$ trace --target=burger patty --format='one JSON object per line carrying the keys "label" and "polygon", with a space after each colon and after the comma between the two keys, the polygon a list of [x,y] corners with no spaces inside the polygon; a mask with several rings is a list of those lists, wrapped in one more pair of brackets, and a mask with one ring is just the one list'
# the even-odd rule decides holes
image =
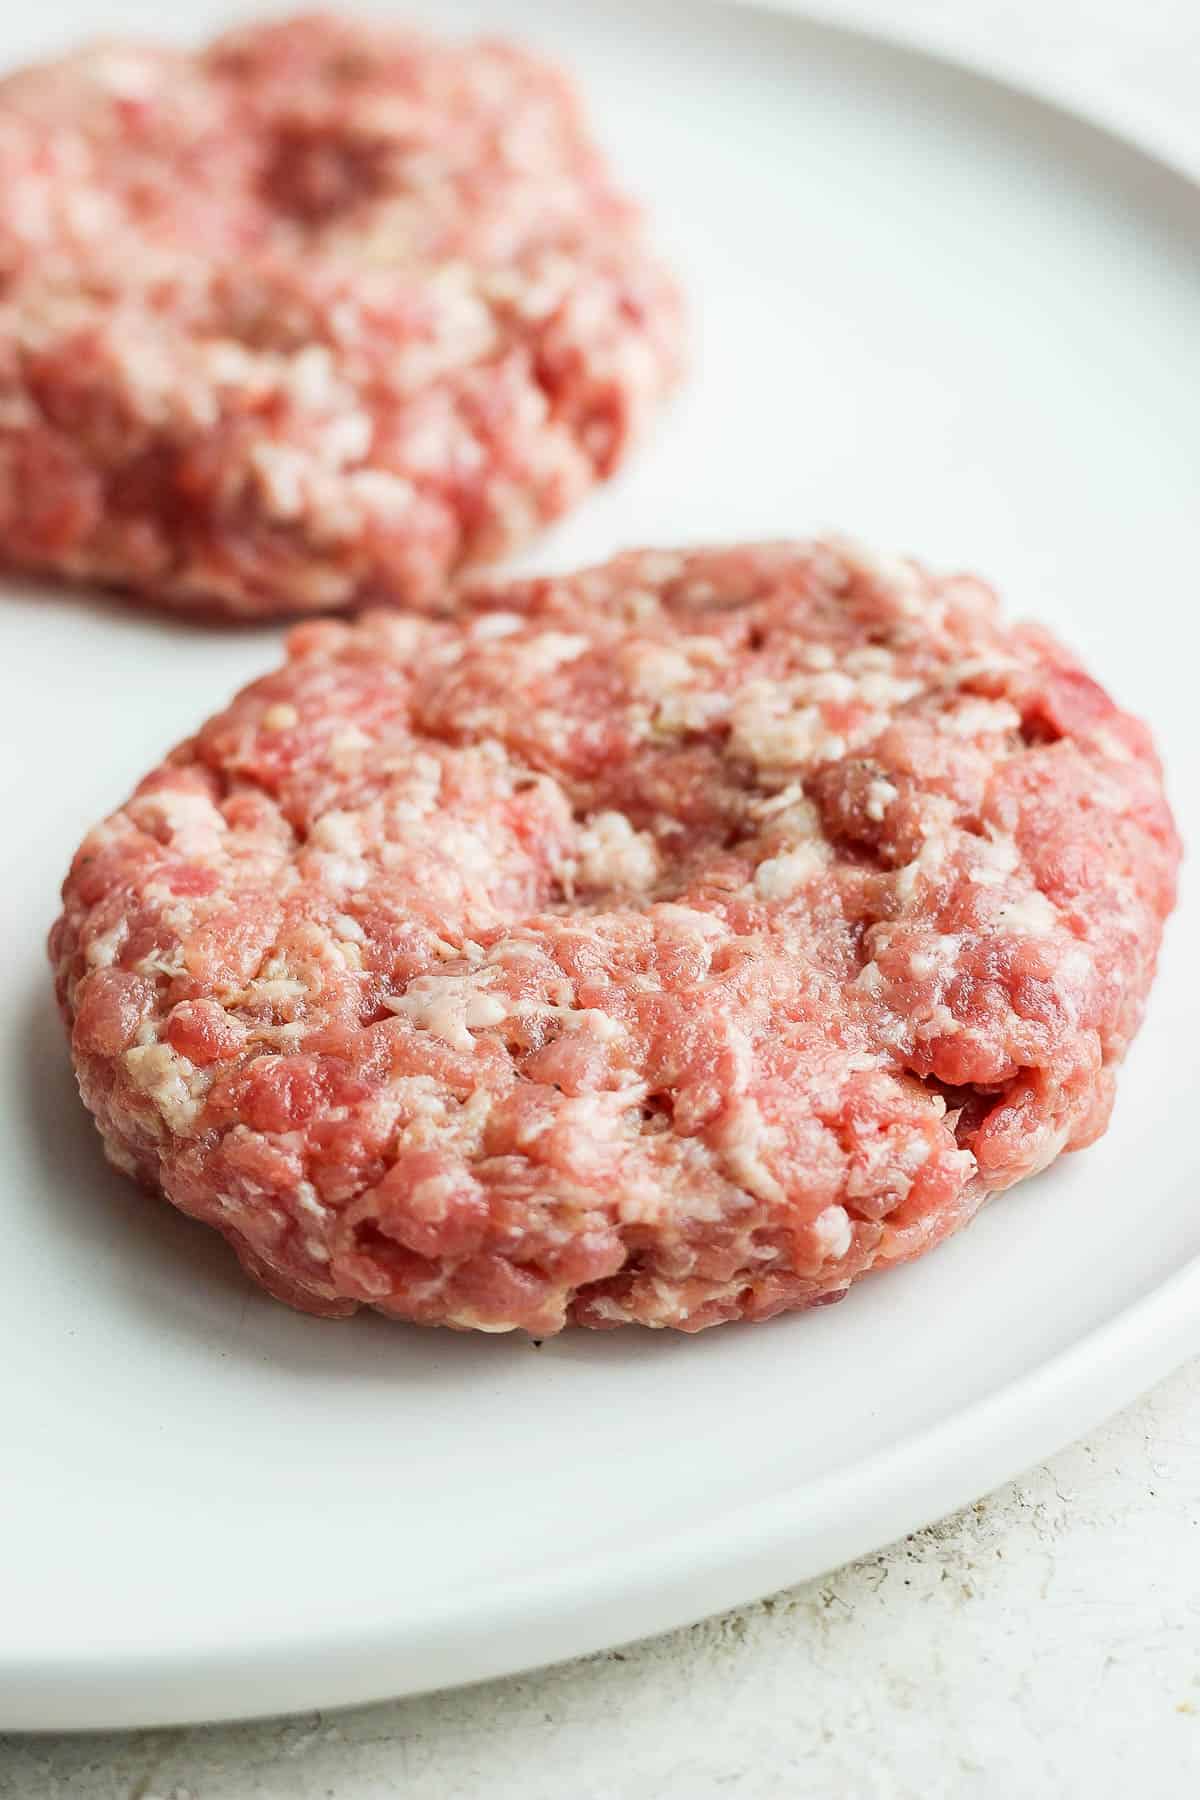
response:
{"label": "burger patty", "polygon": [[985,584],[817,541],[678,553],[636,552],[577,576],[471,587],[448,620],[384,614],[297,627],[283,668],[247,688],[154,771],[77,852],[50,947],[81,1089],[114,1163],[225,1235],[252,1276],[294,1306],[335,1315],[365,1304],[419,1323],[548,1334],[567,1324],[700,1327],[838,1299],[861,1274],[920,1254],[970,1219],[983,1200],[1103,1132],[1121,1057],[1139,1023],[1174,886],[1178,847],[1149,736],[1040,628],[1005,625]]}
{"label": "burger patty", "polygon": [[403,29],[316,16],[238,30],[195,54],[135,43],[102,44],[0,82],[0,560],[33,571],[118,585],[153,603],[246,616],[325,611],[376,600],[423,607],[445,602],[447,574],[520,542],[614,470],[677,376],[682,315],[676,286],[646,246],[636,209],[616,188],[562,72],[500,42],[438,42]]}

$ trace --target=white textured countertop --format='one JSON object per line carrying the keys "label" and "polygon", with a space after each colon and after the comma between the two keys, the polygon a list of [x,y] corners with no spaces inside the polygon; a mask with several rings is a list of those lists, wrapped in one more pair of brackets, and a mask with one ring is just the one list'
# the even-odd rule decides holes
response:
{"label": "white textured countertop", "polygon": [[[752,1800],[783,1795],[789,1800],[1102,1800],[1135,1792],[1160,1800],[1200,1793],[1200,1363],[1195,1363],[1087,1439],[960,1515],[824,1580],[651,1643],[521,1678],[344,1714],[242,1726],[71,1738],[0,1738],[0,1800],[456,1800]],[[992,68],[1031,75],[1045,89],[1090,100],[1200,168],[1200,4],[1187,0],[827,0],[812,10],[904,31],[929,44],[981,53]]]}

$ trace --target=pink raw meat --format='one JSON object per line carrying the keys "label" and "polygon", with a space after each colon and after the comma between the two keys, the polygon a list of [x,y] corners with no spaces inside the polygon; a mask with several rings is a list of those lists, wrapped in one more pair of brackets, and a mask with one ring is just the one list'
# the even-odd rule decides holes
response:
{"label": "pink raw meat", "polygon": [[836,1299],[864,1272],[918,1255],[969,1220],[984,1199],[1104,1131],[1120,1059],[1139,1023],[1174,886],[1178,847],[1149,737],[1040,629],[1005,627],[984,584],[818,542],[672,554],[641,551],[575,577],[473,588],[451,622],[385,615],[297,628],[284,667],[246,690],[173,754],[79,850],[51,945],[81,1088],[114,1162],[224,1234],[254,1277],[295,1306],[335,1315],[365,1303],[409,1320],[496,1331],[637,1323],[690,1330]]}
{"label": "pink raw meat", "polygon": [[195,55],[138,43],[102,44],[0,81],[0,556],[12,566],[122,586],[158,604],[247,615],[328,610],[375,598],[423,607],[444,601],[446,574],[517,544],[613,470],[676,378],[682,322],[677,288],[645,245],[636,209],[615,187],[562,72],[500,42],[436,42],[407,30],[316,16],[238,30]]}

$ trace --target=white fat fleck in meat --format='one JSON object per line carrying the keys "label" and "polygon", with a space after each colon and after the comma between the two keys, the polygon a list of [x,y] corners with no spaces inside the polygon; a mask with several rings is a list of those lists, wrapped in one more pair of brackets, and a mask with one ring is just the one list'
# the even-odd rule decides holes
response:
{"label": "white fat fleck in meat", "polygon": [[361,766],[364,752],[370,747],[370,738],[356,724],[350,724],[329,738],[329,759],[336,773],[343,775],[352,773]]}
{"label": "white fat fleck in meat", "polygon": [[829,701],[843,702],[854,698],[857,690],[855,681],[843,671],[831,669],[809,675],[794,678],[789,685],[793,696],[808,703],[817,703]]}
{"label": "white fat fleck in meat", "polygon": [[916,1026],[915,1036],[923,1042],[960,1034],[963,1028],[962,1024],[945,1004],[939,1003],[931,1008],[928,1016]]}
{"label": "white fat fleck in meat", "polygon": [[1010,1175],[1010,1182],[1019,1179],[1026,1179],[1041,1172],[1053,1163],[1065,1147],[1070,1135],[1070,1125],[1055,1128],[1046,1127],[1034,1137],[1029,1146],[1021,1168]]}
{"label": "white fat fleck in meat", "polygon": [[564,665],[578,658],[590,646],[590,640],[582,635],[552,631],[544,631],[518,646],[516,652],[520,679],[536,679],[552,673]]}
{"label": "white fat fleck in meat", "polygon": [[874,961],[868,961],[861,969],[853,985],[865,993],[873,997],[879,994],[885,986],[884,976],[878,964]]}
{"label": "white fat fleck in meat", "polygon": [[940,625],[945,611],[944,604],[925,579],[917,565],[907,557],[889,553],[880,553],[846,536],[835,540],[852,572],[875,583],[902,617],[923,616],[930,628]]}
{"label": "white fat fleck in meat", "polygon": [[[893,1134],[892,1151],[895,1161],[908,1177],[912,1177],[930,1158],[930,1144],[922,1132],[914,1130],[904,1134]],[[945,1101],[943,1095],[932,1095],[932,1100],[941,1102],[941,1117],[945,1111]]]}
{"label": "white fat fleck in meat", "polygon": [[266,1003],[274,1009],[295,1011],[296,1002],[308,996],[308,984],[293,973],[283,958],[272,958],[264,964],[259,975],[250,985],[247,991],[249,998],[256,1004]]}
{"label": "white fat fleck in meat", "polygon": [[244,346],[232,339],[222,338],[203,343],[198,348],[198,356],[203,363],[210,379],[219,384],[246,389],[261,366],[261,359]]}
{"label": "white fat fleck in meat", "polygon": [[992,735],[1003,735],[1016,731],[1020,724],[1020,715],[1010,702],[969,696],[947,709],[939,721],[940,729],[954,737],[970,737]]}
{"label": "white fat fleck in meat", "polygon": [[527,622],[519,614],[499,611],[486,613],[473,621],[469,628],[471,637],[484,642],[501,639],[510,636],[524,628]]}
{"label": "white fat fleck in meat", "polygon": [[823,1257],[832,1260],[837,1260],[845,1256],[853,1240],[853,1232],[850,1217],[845,1208],[835,1203],[824,1208],[813,1221],[812,1230]]}
{"label": "white fat fleck in meat", "polygon": [[[484,824],[477,826],[447,818],[437,822],[437,846],[442,856],[467,883],[475,883],[484,889],[495,877],[496,871],[495,862]],[[404,856],[405,846],[397,846],[400,858]]]}
{"label": "white fat fleck in meat", "polygon": [[898,797],[899,790],[891,782],[884,778],[874,778],[869,784],[866,797],[865,810],[867,818],[874,822],[882,822],[890,806]]}
{"label": "white fat fleck in meat", "polygon": [[284,380],[293,399],[306,408],[323,409],[335,403],[347,391],[338,376],[330,349],[323,344],[309,343],[283,363]]}
{"label": "white fat fleck in meat", "polygon": [[1013,655],[997,650],[981,653],[947,665],[942,678],[944,685],[951,687],[960,687],[982,676],[991,676],[1008,672],[1020,667],[1019,659]]}
{"label": "white fat fleck in meat", "polygon": [[1002,885],[1005,877],[1016,870],[1020,861],[1019,851],[1013,836],[990,830],[986,837],[970,839],[970,845],[975,861],[969,872],[969,880],[978,885],[991,886]]}
{"label": "white fat fleck in meat", "polygon": [[1103,729],[1096,732],[1095,736],[1096,742],[1110,760],[1120,763],[1130,763],[1133,759],[1133,754],[1127,742],[1115,730]]}
{"label": "white fat fleck in meat", "polygon": [[349,857],[336,853],[314,851],[306,859],[308,866],[305,873],[315,876],[321,886],[331,894],[343,895],[361,890],[369,883],[371,871],[368,863],[360,858]]}
{"label": "white fat fleck in meat", "polygon": [[1053,905],[1041,891],[1034,890],[1004,903],[1000,916],[1000,923],[1005,930],[1033,936],[1044,936],[1053,931],[1059,924],[1059,915]]}
{"label": "white fat fleck in meat", "polygon": [[186,973],[186,959],[183,944],[177,943],[173,945],[159,947],[140,958],[134,966],[137,972],[146,975],[162,974],[174,979]]}
{"label": "white fat fleck in meat", "polygon": [[333,810],[326,813],[314,824],[309,835],[309,842],[312,847],[354,857],[359,856],[364,848],[362,822],[356,813],[343,810]]}
{"label": "white fat fleck in meat", "polygon": [[936,976],[945,976],[952,972],[961,949],[961,938],[955,933],[929,936],[909,954],[909,967],[912,974],[917,980],[926,980]]}
{"label": "white fat fleck in meat", "polygon": [[459,1183],[455,1173],[445,1172],[417,1182],[410,1190],[407,1197],[409,1207],[422,1220],[431,1223],[438,1222],[446,1218],[451,1203],[459,1188]]}
{"label": "white fat fleck in meat", "polygon": [[914,697],[923,690],[920,680],[895,678],[883,670],[866,672],[858,683],[857,696],[865,704],[873,708],[888,708],[897,706]]}
{"label": "white fat fleck in meat", "polygon": [[[490,1335],[502,1335],[517,1330],[519,1326],[509,1323],[498,1323],[485,1320],[475,1313],[466,1310],[448,1315],[447,1322],[457,1328],[476,1331]],[[430,1284],[430,1292],[434,1291],[436,1284]]]}
{"label": "white fat fleck in meat", "polygon": [[529,961],[541,962],[545,956],[545,952],[540,944],[533,941],[514,937],[503,939],[488,950],[485,960],[490,964]]}
{"label": "white fat fleck in meat", "polygon": [[312,1221],[324,1224],[330,1216],[329,1209],[322,1204],[312,1183],[305,1180],[297,1184],[294,1198],[296,1207]]}
{"label": "white fat fleck in meat", "polygon": [[360,503],[367,513],[391,524],[397,524],[403,521],[412,509],[416,498],[416,491],[412,483],[388,471],[371,468],[356,469],[346,477],[346,486],[353,498]]}
{"label": "white fat fleck in meat", "polygon": [[136,1156],[127,1148],[110,1136],[105,1136],[102,1143],[103,1152],[107,1161],[120,1172],[136,1179],[139,1174],[139,1165]]}
{"label": "white fat fleck in meat", "polygon": [[251,448],[248,461],[257,480],[264,509],[275,519],[282,522],[297,519],[305,509],[307,495],[306,479],[310,466],[310,458],[305,452],[292,446],[265,442]]}
{"label": "white fat fleck in meat", "polygon": [[1092,956],[1083,944],[1075,944],[1063,954],[1059,966],[1059,973],[1061,981],[1078,992],[1088,987],[1095,973],[1095,969]]}
{"label": "white fat fleck in meat", "polygon": [[947,838],[942,834],[931,834],[924,842],[918,857],[898,870],[894,877],[896,894],[903,903],[908,904],[916,894],[919,878],[936,879],[944,863],[948,847]]}
{"label": "white fat fleck in meat", "polygon": [[620,1194],[617,1204],[618,1216],[622,1223],[630,1225],[656,1225],[665,1217],[669,1209],[669,1204],[665,1196],[652,1181],[632,1181]]}
{"label": "white fat fleck in meat", "polygon": [[128,921],[122,918],[106,932],[92,937],[86,946],[86,962],[90,968],[108,968],[115,962],[129,933]]}
{"label": "white fat fleck in meat", "polygon": [[[316,447],[322,461],[336,469],[362,460],[370,450],[373,432],[370,417],[360,409],[338,413],[320,427],[316,440]],[[361,482],[356,482],[354,491],[361,497],[363,490]],[[361,472],[372,476],[380,471],[369,470]],[[406,483],[409,488],[408,500],[412,497],[411,487]]]}
{"label": "white fat fleck in meat", "polygon": [[124,1062],[133,1086],[152,1101],[167,1127],[177,1134],[184,1134],[192,1128],[201,1107],[207,1082],[205,1074],[167,1044],[152,1043],[127,1050],[124,1054]]}
{"label": "white fat fleck in meat", "polygon": [[268,732],[276,732],[292,728],[299,723],[300,714],[293,704],[280,702],[269,706],[264,710],[261,721],[262,728]]}
{"label": "white fat fleck in meat", "polygon": [[810,842],[759,863],[754,880],[755,890],[760,898],[768,900],[787,899],[825,869],[830,853],[827,845],[820,842]]}
{"label": "white fat fleck in meat", "polygon": [[576,845],[577,881],[588,888],[645,891],[653,885],[659,874],[659,856],[651,833],[636,830],[626,815],[617,811],[604,811],[593,816],[579,834]]}
{"label": "white fat fleck in meat", "polygon": [[625,1035],[625,1025],[599,1008],[585,1008],[565,1013],[564,1024],[570,1029],[581,1030],[601,1042],[611,1042]]}
{"label": "white fat fleck in meat", "polygon": [[786,712],[779,712],[780,694],[772,684],[753,683],[743,690],[733,709],[731,743],[734,754],[745,758],[760,768],[783,768],[813,760],[832,760],[844,753],[847,741],[843,735],[826,728],[819,707],[813,705]]}
{"label": "white fat fleck in meat", "polygon": [[219,852],[226,832],[225,820],[208,795],[177,787],[163,787],[151,793],[137,796],[130,804],[128,812],[143,831],[169,840],[174,850],[183,855],[200,859]]}
{"label": "white fat fleck in meat", "polygon": [[418,618],[390,612],[384,615],[375,615],[372,621],[373,634],[377,634],[380,652],[390,661],[405,669],[413,659],[429,646],[429,626]]}
{"label": "white fat fleck in meat", "polygon": [[763,1158],[763,1152],[778,1144],[782,1135],[778,1127],[768,1126],[756,1102],[750,1098],[744,1098],[729,1108],[720,1136],[719,1147],[731,1177],[748,1191],[769,1202],[780,1203],[786,1199],[785,1191]]}
{"label": "white fat fleck in meat", "polygon": [[695,670],[691,659],[683,650],[653,643],[634,642],[621,660],[632,690],[636,695],[652,699],[662,699],[688,686],[695,678]]}
{"label": "white fat fleck in meat", "polygon": [[802,782],[794,780],[775,792],[755,797],[750,801],[748,809],[751,816],[760,819],[768,819],[799,804],[805,803],[805,790]]}
{"label": "white fat fleck in meat", "polygon": [[361,946],[367,942],[366,934],[358,920],[345,912],[334,915],[332,924],[341,942]]}
{"label": "white fat fleck in meat", "polygon": [[821,821],[816,807],[807,798],[799,797],[770,816],[767,835],[773,845],[799,844],[807,847],[818,841],[824,843]]}
{"label": "white fat fleck in meat", "polygon": [[428,817],[437,806],[442,784],[442,766],[436,758],[419,754],[405,759],[396,769],[384,802],[389,823],[405,825]]}
{"label": "white fat fleck in meat", "polygon": [[868,672],[889,672],[894,669],[896,659],[895,652],[885,645],[857,645],[842,656],[842,665],[847,671],[857,675]]}
{"label": "white fat fleck in meat", "polygon": [[706,731],[729,710],[729,697],[720,692],[697,687],[686,690],[666,694],[657,702],[653,717],[653,732],[661,734],[671,735]]}
{"label": "white fat fleck in meat", "polygon": [[598,1008],[577,1008],[570,1005],[546,1003],[533,1000],[518,1001],[513,1010],[513,1016],[521,1018],[550,1018],[556,1020],[564,1030],[581,1032],[601,1042],[611,1042],[625,1035],[625,1027],[621,1022]]}
{"label": "white fat fleck in meat", "polygon": [[509,1015],[509,1007],[503,999],[484,990],[478,975],[452,975],[448,973],[420,976],[411,981],[403,994],[385,999],[382,1004],[393,1013],[407,1017],[417,1029],[427,1031],[456,1049],[469,1051],[473,1044],[472,1033],[500,1023]]}
{"label": "white fat fleck in meat", "polygon": [[726,936],[727,928],[722,921],[711,914],[694,908],[672,902],[659,902],[652,907],[650,916],[667,926],[670,930],[698,936],[706,941]]}

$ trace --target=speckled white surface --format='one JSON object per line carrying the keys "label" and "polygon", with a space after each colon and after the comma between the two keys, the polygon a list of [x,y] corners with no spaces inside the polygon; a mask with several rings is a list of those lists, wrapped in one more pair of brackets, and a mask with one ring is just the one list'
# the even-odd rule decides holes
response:
{"label": "speckled white surface", "polygon": [[[824,1580],[669,1637],[535,1675],[356,1712],[244,1726],[73,1738],[0,1739],[0,1800],[377,1800],[397,1794],[419,1800],[760,1800],[1003,1800],[1143,1795],[1168,1800],[1200,1792],[1200,1363],[1195,1363],[1086,1440],[960,1515]],[[820,11],[913,29],[927,42],[982,50],[991,61],[1102,102],[1107,94],[1200,168],[1200,113],[1195,106],[1200,17],[1193,0],[844,0]]]}

